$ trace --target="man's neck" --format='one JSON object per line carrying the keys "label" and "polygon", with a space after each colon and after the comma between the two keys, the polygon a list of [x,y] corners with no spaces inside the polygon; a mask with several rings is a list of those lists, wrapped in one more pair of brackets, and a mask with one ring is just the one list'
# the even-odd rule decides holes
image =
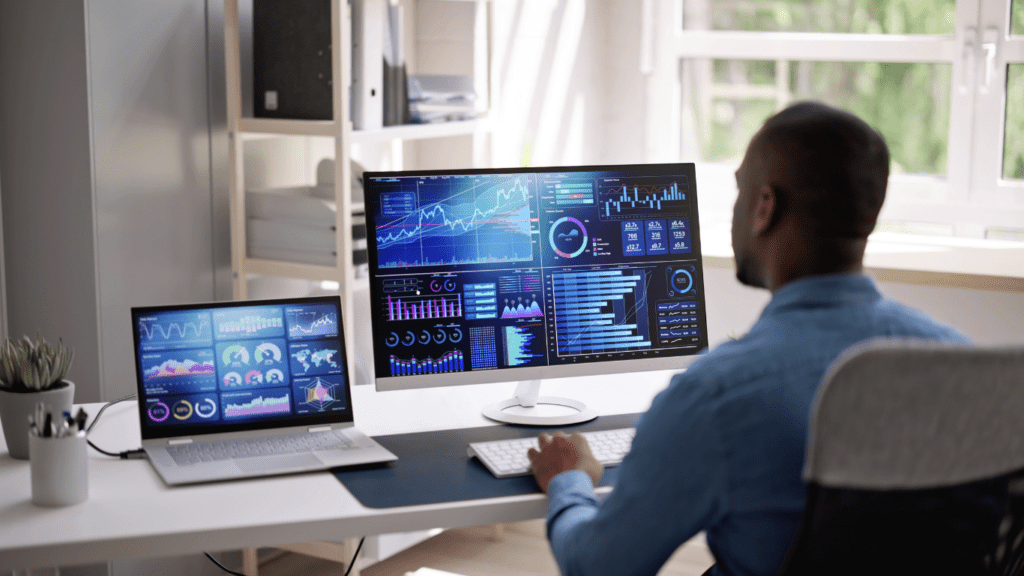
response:
{"label": "man's neck", "polygon": [[784,285],[799,279],[821,275],[859,273],[863,271],[863,256],[866,245],[866,239],[833,239],[797,238],[790,235],[789,241],[784,241],[785,235],[780,235],[779,241],[775,246],[768,268],[767,287],[773,294]]}

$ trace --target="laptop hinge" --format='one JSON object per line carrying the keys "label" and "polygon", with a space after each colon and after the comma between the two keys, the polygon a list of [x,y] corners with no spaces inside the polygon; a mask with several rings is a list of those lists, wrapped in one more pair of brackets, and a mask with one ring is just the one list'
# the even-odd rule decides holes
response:
{"label": "laptop hinge", "polygon": [[168,445],[188,444],[194,441],[190,438],[181,438],[179,439],[172,439],[168,441]]}
{"label": "laptop hinge", "polygon": [[329,431],[332,429],[330,425],[326,425],[328,426],[322,426],[312,427],[308,428],[308,432],[312,433],[316,432],[320,432]]}

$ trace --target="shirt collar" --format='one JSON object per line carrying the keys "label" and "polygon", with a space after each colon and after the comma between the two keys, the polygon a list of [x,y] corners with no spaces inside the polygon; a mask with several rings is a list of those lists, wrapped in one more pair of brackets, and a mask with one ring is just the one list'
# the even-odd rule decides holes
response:
{"label": "shirt collar", "polygon": [[762,317],[773,315],[791,306],[803,307],[818,305],[836,305],[841,303],[857,301],[866,302],[880,299],[882,296],[872,279],[860,273],[850,273],[848,274],[828,274],[802,278],[789,282],[778,289],[762,313]]}

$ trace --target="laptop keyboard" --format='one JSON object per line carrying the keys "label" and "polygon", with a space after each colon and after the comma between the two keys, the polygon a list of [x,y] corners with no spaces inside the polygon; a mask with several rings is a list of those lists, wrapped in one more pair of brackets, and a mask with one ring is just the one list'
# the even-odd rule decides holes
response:
{"label": "laptop keyboard", "polygon": [[347,450],[357,448],[357,444],[345,436],[341,430],[246,439],[223,440],[183,444],[168,446],[167,451],[176,463],[182,467],[203,462],[284,454],[305,453],[326,450]]}

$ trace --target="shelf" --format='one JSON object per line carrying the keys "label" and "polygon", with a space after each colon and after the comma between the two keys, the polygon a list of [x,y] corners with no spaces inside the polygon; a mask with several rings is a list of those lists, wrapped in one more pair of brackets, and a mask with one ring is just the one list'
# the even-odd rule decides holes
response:
{"label": "shelf", "polygon": [[338,135],[340,131],[333,120],[303,120],[281,119],[251,118],[240,118],[238,124],[240,133],[244,135],[297,135],[334,137]]}
{"label": "shelf", "polygon": [[[491,132],[490,122],[485,118],[479,119],[425,124],[412,124],[393,126],[370,130],[351,130],[351,143],[384,143],[396,140],[414,140],[479,134]],[[240,118],[239,123],[239,131],[243,139],[251,140],[275,136],[315,136],[334,137],[339,133],[333,121],[245,118]]]}
{"label": "shelf", "polygon": [[246,274],[253,274],[266,276],[294,278],[312,281],[331,280],[337,281],[343,285],[345,281],[344,271],[334,266],[327,266],[251,258],[244,258],[242,268]]}
{"label": "shelf", "polygon": [[480,119],[426,124],[412,124],[392,126],[371,130],[355,130],[351,132],[351,142],[355,144],[362,143],[388,142],[395,140],[409,140],[424,139],[487,133],[491,130],[490,122],[485,118]]}

